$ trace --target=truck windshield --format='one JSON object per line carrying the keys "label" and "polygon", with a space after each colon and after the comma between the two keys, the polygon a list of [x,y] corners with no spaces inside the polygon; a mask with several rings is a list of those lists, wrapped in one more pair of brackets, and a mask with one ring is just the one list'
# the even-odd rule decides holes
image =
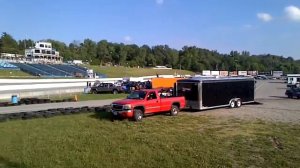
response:
{"label": "truck windshield", "polygon": [[135,92],[131,92],[127,97],[127,99],[144,99],[146,95],[146,92],[144,91],[133,91]]}

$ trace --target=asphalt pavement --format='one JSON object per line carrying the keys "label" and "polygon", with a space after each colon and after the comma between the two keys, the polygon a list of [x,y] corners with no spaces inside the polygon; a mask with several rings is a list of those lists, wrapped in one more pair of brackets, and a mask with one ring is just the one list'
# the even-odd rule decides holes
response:
{"label": "asphalt pavement", "polygon": [[51,103],[41,104],[24,105],[14,106],[4,107],[0,107],[0,114],[16,113],[23,112],[27,112],[45,110],[49,109],[62,108],[71,108],[69,107],[75,108],[87,106],[92,107],[97,107],[111,104],[112,102],[116,100],[117,99],[110,99],[108,100],[92,100],[88,101],[70,102]]}

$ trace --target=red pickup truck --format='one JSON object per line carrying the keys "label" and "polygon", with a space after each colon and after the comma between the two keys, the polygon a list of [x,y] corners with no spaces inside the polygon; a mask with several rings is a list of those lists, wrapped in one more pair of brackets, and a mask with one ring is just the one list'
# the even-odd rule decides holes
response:
{"label": "red pickup truck", "polygon": [[186,106],[185,99],[184,97],[175,97],[169,96],[165,93],[161,93],[159,89],[145,89],[143,90],[139,90],[131,92],[126,99],[116,101],[111,104],[112,113],[114,117],[118,116],[124,118],[132,118],[136,121],[141,121],[143,117],[144,116],[150,114],[158,113],[163,112],[168,112],[173,116],[177,115],[180,110]]}

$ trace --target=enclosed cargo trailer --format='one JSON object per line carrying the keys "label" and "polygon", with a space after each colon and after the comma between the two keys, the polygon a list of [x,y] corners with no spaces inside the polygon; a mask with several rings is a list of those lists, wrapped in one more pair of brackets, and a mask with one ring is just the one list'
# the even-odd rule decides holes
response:
{"label": "enclosed cargo trailer", "polygon": [[202,110],[228,106],[233,108],[234,107],[239,107],[243,104],[250,103],[254,102],[255,92],[255,80],[252,78],[242,78],[238,77],[220,78],[203,78],[199,77],[197,78],[192,78],[188,79],[178,80],[175,85],[175,94],[178,96],[184,96],[186,100],[186,104],[188,108],[198,110]]}

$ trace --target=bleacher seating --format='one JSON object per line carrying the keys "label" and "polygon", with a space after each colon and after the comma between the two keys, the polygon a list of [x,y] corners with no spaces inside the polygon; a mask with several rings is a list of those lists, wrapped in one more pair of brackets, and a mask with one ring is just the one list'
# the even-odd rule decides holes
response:
{"label": "bleacher seating", "polygon": [[52,76],[59,77],[70,77],[74,75],[72,74],[67,72],[53,67],[49,65],[45,64],[29,64],[32,66],[38,69],[42,70],[46,72]]}
{"label": "bleacher seating", "polygon": [[63,71],[68,72],[70,74],[75,76],[77,74],[75,73],[80,73],[84,76],[87,76],[87,74],[86,70],[83,70],[82,67],[72,65],[64,64],[51,64],[53,65],[48,65],[57,69],[59,69]]}
{"label": "bleacher seating", "polygon": [[32,64],[16,63],[11,63],[14,65],[18,67],[23,71],[36,76],[51,76],[51,74],[47,73],[47,72],[32,66],[30,65]]}
{"label": "bleacher seating", "polygon": [[87,68],[75,65],[69,65],[72,67],[76,69],[78,69],[86,72]]}
{"label": "bleacher seating", "polygon": [[[36,76],[53,77],[86,77],[88,76],[86,68],[74,65],[66,64],[37,64],[17,63],[11,63],[12,65],[13,66],[18,68],[28,73]],[[104,78],[107,77],[103,74],[96,73],[100,78]]]}
{"label": "bleacher seating", "polygon": [[0,69],[4,69],[5,71],[5,69],[14,70],[19,70],[21,69],[16,66],[9,63],[5,61],[0,60]]}
{"label": "bleacher seating", "polygon": [[[86,68],[74,65],[66,64],[39,64],[19,63],[9,63],[12,67],[16,67],[18,69],[28,73],[36,76],[53,77],[86,77],[88,76]],[[101,78],[105,78],[107,76],[106,75],[98,73],[95,74]],[[0,70],[2,65],[0,61]]]}

